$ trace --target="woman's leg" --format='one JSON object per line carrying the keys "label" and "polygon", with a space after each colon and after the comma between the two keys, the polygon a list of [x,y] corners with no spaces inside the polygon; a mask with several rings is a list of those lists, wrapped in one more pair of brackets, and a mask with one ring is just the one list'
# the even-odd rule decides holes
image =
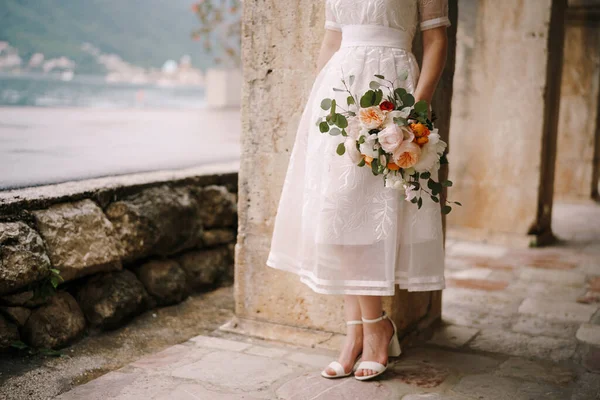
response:
{"label": "woman's leg", "polygon": [[[362,351],[363,341],[363,325],[347,325],[347,331],[346,338],[341,350],[340,356],[338,361],[344,368],[345,372],[349,372],[353,366],[358,355]],[[356,320],[361,320],[361,311],[357,296],[349,295],[345,295],[344,300],[345,321]],[[330,375],[335,375],[335,371],[328,367],[325,371]]]}
{"label": "woman's leg", "polygon": [[[375,323],[363,323],[364,340],[362,360],[367,361],[374,361],[385,365],[388,360],[388,345],[393,333],[393,327],[391,323],[387,318]],[[364,296],[358,296],[362,317],[366,319],[374,319],[382,316],[382,301],[381,296],[374,296],[366,295]],[[369,369],[358,369],[354,374],[358,376],[365,376],[373,374],[377,372]]]}

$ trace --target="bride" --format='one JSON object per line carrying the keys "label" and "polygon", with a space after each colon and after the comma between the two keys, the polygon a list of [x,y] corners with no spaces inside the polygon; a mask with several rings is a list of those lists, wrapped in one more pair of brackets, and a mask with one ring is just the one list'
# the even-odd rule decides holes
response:
{"label": "bride", "polygon": [[[346,104],[346,95],[332,89],[343,87],[340,81],[354,75],[349,88],[352,93],[364,93],[376,74],[385,76],[419,100],[430,102],[445,64],[447,44],[446,29],[449,25],[447,0],[326,0],[325,34],[318,59],[318,73],[300,121],[285,180],[275,221],[268,266],[298,274],[301,281],[317,293],[343,295],[347,334],[338,359],[330,363],[322,373],[323,378],[338,378],[353,375],[360,380],[371,379],[387,370],[388,356],[400,356],[400,348],[395,324],[382,309],[382,296],[394,296],[395,286],[412,292],[444,289],[444,258],[440,206],[425,196],[420,209],[404,199],[400,191],[384,187],[380,176],[374,176],[369,168],[360,168],[347,156],[339,157],[335,151],[342,138],[321,133],[315,122],[322,116],[321,101],[326,98],[336,99],[338,104]],[[422,30],[423,59],[421,71],[410,48],[416,29]]]}

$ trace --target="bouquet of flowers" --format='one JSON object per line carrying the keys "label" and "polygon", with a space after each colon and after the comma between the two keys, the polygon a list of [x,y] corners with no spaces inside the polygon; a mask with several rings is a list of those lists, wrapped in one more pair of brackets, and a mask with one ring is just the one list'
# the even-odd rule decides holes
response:
{"label": "bouquet of flowers", "polygon": [[[374,175],[382,175],[386,187],[405,191],[406,199],[421,208],[423,201],[421,195],[424,191],[435,202],[439,202],[443,187],[452,187],[452,182],[448,180],[441,182],[432,179],[432,172],[438,169],[440,165],[448,163],[445,154],[447,145],[440,137],[429,117],[429,104],[425,101],[415,102],[414,97],[404,89],[395,87],[394,82],[386,79],[383,75],[373,75],[377,79],[370,82],[370,89],[359,98],[348,89],[354,83],[354,75],[342,80],[343,89],[333,88],[337,92],[347,93],[346,105],[347,109],[337,103],[335,99],[322,99],[321,108],[329,113],[317,121],[320,131],[335,136],[341,135],[346,138],[337,147],[337,154],[341,156],[346,155],[360,167],[369,167]],[[447,204],[442,207],[443,214],[448,214],[453,208]],[[446,202],[460,205],[460,202]]]}

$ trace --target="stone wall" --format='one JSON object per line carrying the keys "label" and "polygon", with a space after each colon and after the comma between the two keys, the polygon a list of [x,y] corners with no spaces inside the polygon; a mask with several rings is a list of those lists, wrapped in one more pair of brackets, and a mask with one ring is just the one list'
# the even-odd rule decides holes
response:
{"label": "stone wall", "polygon": [[[600,155],[598,151],[600,139],[600,80],[600,2],[595,2],[597,9],[595,16],[585,9],[576,10],[568,16],[565,37],[565,48],[561,94],[555,185],[555,197],[563,199],[589,199],[598,192],[600,165]],[[582,12],[587,13],[590,19],[582,18]]]}
{"label": "stone wall", "polygon": [[[115,329],[138,314],[153,307],[171,305],[182,301],[191,293],[233,283],[233,254],[237,225],[237,173],[184,179],[175,181],[99,189],[70,196],[38,199],[34,201],[20,200],[17,195],[9,202],[0,202],[0,351],[20,341],[37,348],[60,348],[79,338],[89,329]],[[52,284],[58,270],[62,280],[55,291]]]}
{"label": "stone wall", "polygon": [[453,199],[463,202],[463,207],[456,207],[448,217],[449,235],[474,240],[516,241],[521,245],[545,243],[552,240],[551,223],[555,157],[560,93],[566,0],[509,0],[505,1],[485,0],[476,1],[460,0],[456,67],[450,136],[450,176],[454,184],[450,194]]}

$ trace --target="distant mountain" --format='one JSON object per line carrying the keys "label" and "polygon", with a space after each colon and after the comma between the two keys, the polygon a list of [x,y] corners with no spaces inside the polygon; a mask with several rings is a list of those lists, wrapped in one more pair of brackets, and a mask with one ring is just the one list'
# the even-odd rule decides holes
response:
{"label": "distant mountain", "polygon": [[87,41],[105,53],[113,53],[119,55],[127,62],[144,67],[160,67],[168,59],[178,60],[184,54],[190,54],[194,66],[204,69],[212,64],[212,57],[203,53],[200,44],[191,39],[190,32],[199,25],[195,16],[191,11],[191,5],[195,0],[0,0],[0,41],[8,41],[10,45],[17,48],[21,57],[26,61],[35,52],[45,53],[46,58],[65,56],[77,62],[77,73],[102,73],[104,68],[97,64],[94,58],[81,50],[81,45]]}

